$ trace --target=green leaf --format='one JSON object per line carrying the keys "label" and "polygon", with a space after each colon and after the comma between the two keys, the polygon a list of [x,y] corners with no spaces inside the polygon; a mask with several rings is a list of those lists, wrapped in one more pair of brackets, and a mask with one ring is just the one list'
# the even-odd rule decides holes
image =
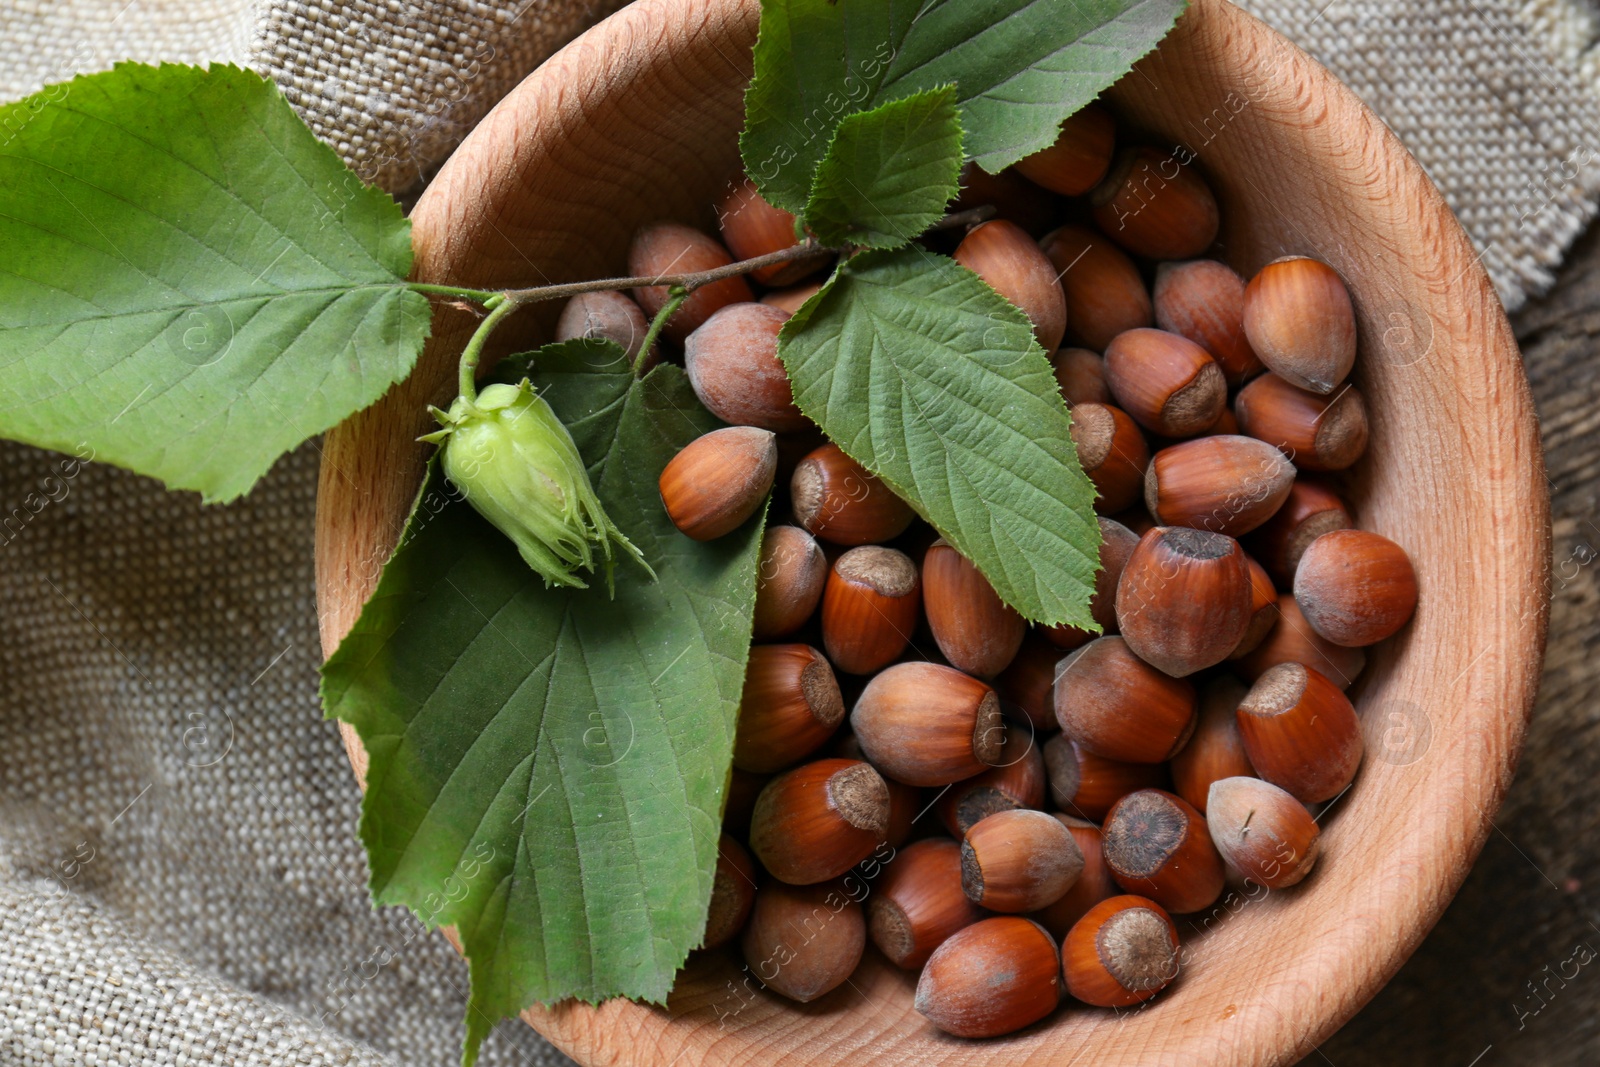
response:
{"label": "green leaf", "polygon": [[1184,0],[763,0],[754,78],[745,96],[746,123],[740,146],[746,170],[768,202],[798,214],[804,210],[814,174],[840,121],[847,115],[946,84],[956,84],[967,155],[991,173],[1053,143],[1060,123],[1111,85],[1167,34],[1185,5]]}
{"label": "green leaf", "polygon": [[409,372],[429,330],[427,298],[402,286],[411,266],[410,225],[390,196],[363,184],[298,118],[273,84],[238,67],[121,64],[111,71],[76,78],[0,110],[0,389],[0,434],[36,445],[65,450],[87,443],[97,457],[221,502],[246,492],[279,455],[371,403]]}
{"label": "green leaf", "polygon": [[848,115],[839,125],[817,173],[803,217],[823,244],[851,244],[889,249],[905,245],[940,219],[947,204],[959,193],[962,130],[953,86],[946,86],[880,105],[875,110]]}
{"label": "green leaf", "polygon": [[1087,609],[1098,564],[1099,531],[1092,505],[1095,492],[1077,460],[1069,415],[1046,358],[1025,316],[974,274],[947,258],[911,248],[890,252],[866,252],[845,262],[823,289],[782,326],[779,348],[799,405],[843,450],[886,482],[985,574],[1001,597],[1031,621],[1097,629]]}
{"label": "green leaf", "polygon": [[545,589],[511,544],[454,495],[434,466],[399,547],[357,623],[322,670],[326,713],[355,725],[371,760],[361,823],[377,903],[407,905],[429,924],[455,924],[470,964],[467,1061],[494,1022],[535,1002],[627,996],[662,1002],[685,955],[703,937],[737,708],[750,638],[761,518],[716,542],[698,543],[679,534],[666,517],[656,489],[660,471],[682,445],[719,425],[697,402],[680,368],[662,365],[641,381],[587,362],[581,346],[535,353],[535,382],[574,435],[607,511],[656,568],[659,582],[618,570],[615,601],[602,590]]}

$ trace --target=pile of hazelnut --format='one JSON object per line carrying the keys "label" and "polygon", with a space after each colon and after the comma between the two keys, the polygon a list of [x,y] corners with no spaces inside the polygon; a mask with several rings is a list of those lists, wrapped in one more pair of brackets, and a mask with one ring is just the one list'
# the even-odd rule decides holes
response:
{"label": "pile of hazelnut", "polygon": [[[1352,300],[1336,271],[1310,257],[1278,259],[1248,280],[1204,255],[1219,231],[1218,205],[1201,175],[1152,147],[1115,148],[1114,119],[1094,105],[1065,122],[1059,142],[997,177],[970,170],[962,202],[994,204],[1000,216],[960,234],[928,236],[1029,315],[1072,412],[1078,455],[1095,488],[1103,542],[1091,613],[1105,633],[1028,626],[971,564],[797,411],[775,348],[779,326],[817,287],[818,260],[785,263],[753,276],[765,296],[737,277],[697,290],[666,329],[703,404],[730,425],[691,442],[664,470],[659,491],[672,521],[690,538],[715,539],[742,525],[777,488],[761,553],[753,632],[705,946],[740,940],[748,972],[769,990],[806,1003],[842,986],[871,942],[895,967],[920,970],[915,1005],[940,1030],[971,1037],[1005,1034],[1049,1015],[1065,992],[1086,1004],[1120,1008],[1150,999],[1178,975],[1181,950],[1171,917],[1212,907],[1231,877],[1279,891],[1305,879],[1319,856],[1317,810],[1349,787],[1363,756],[1360,722],[1345,691],[1364,667],[1363,647],[1395,634],[1414,612],[1417,584],[1408,555],[1388,538],[1357,530],[1333,480],[1366,450],[1364,401],[1346,381],[1357,351]],[[722,241],[674,222],[645,226],[632,244],[632,274],[705,269],[793,245],[794,221],[740,180],[720,206]],[[574,299],[562,319],[562,336],[599,335],[635,345],[668,293],[653,288]]]}

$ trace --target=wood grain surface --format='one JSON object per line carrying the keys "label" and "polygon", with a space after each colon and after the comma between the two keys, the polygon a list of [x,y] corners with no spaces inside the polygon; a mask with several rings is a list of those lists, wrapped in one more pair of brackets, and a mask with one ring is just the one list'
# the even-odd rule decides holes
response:
{"label": "wood grain surface", "polygon": [[1404,968],[1365,1010],[1306,1060],[1336,1065],[1589,1067],[1600,1062],[1600,711],[1600,444],[1600,233],[1599,228],[1578,241],[1554,291],[1514,317],[1542,428],[1550,485],[1553,531],[1549,641],[1542,684],[1519,771],[1477,864],[1443,919]]}
{"label": "wood grain surface", "polygon": [[[1051,1064],[1281,1064],[1312,1054],[1384,984],[1431,928],[1479,853],[1515,766],[1540,667],[1549,558],[1547,496],[1530,396],[1509,326],[1471,248],[1437,193],[1388,131],[1324,70],[1262,25],[1220,0],[1197,0],[1164,47],[1110,94],[1119,112],[1157,141],[1190,145],[1216,189],[1226,220],[1220,252],[1246,274],[1285,252],[1318,255],[1341,271],[1357,297],[1363,355],[1356,378],[1369,402],[1374,457],[1348,487],[1362,525],[1401,540],[1416,559],[1423,593],[1414,625],[1374,654],[1353,695],[1362,710],[1370,758],[1324,834],[1324,861],[1302,888],[1183,925],[1189,953],[1183,981],[1141,1010],[1118,1014],[1071,1009],[995,1043],[960,1042],[934,1033],[911,1009],[912,980],[872,954],[849,986],[805,1007],[742,991],[735,959],[714,955],[693,961],[664,1010],[621,1002],[526,1012],[530,1022],[584,1063]],[[526,80],[464,143],[415,208],[419,278],[482,286],[615,273],[633,227],[663,215],[707,225],[709,206],[735,165],[739,100],[755,25],[755,0],[642,0],[592,31]],[[318,581],[325,648],[332,648],[352,624],[396,535],[419,478],[425,400],[444,400],[468,317],[446,312],[412,380],[328,436],[318,516]],[[547,321],[530,315],[504,343],[526,343]],[[346,735],[358,771],[361,746]]]}

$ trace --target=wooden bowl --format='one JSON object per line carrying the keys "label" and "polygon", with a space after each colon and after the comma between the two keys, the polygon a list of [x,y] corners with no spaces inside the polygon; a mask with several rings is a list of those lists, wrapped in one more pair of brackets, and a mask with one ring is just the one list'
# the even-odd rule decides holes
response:
{"label": "wooden bowl", "polygon": [[[1356,375],[1372,416],[1371,451],[1351,492],[1361,525],[1395,538],[1412,552],[1423,590],[1414,625],[1376,650],[1356,691],[1369,749],[1365,768],[1327,825],[1322,863],[1305,885],[1184,926],[1189,960],[1178,983],[1142,1010],[1118,1014],[1066,1004],[1046,1021],[1009,1038],[975,1043],[940,1036],[912,1010],[913,979],[872,953],[849,985],[806,1007],[745,990],[732,955],[693,959],[665,1010],[620,1001],[529,1010],[525,1020],[581,1062],[615,1064],[874,1063],[1009,1064],[1282,1064],[1302,1058],[1373,996],[1431,929],[1474,861],[1513,772],[1540,670],[1547,614],[1548,504],[1534,411],[1509,325],[1467,239],[1433,186],[1390,132],[1324,69],[1264,25],[1221,0],[1196,0],[1167,42],[1109,94],[1119,114],[1163,141],[1193,148],[1223,207],[1221,254],[1247,275],[1279,254],[1307,253],[1331,262],[1351,285],[1359,312],[1362,353]],[[485,288],[621,274],[630,235],[639,223],[668,216],[714,228],[710,205],[738,166],[736,140],[758,16],[757,0],[641,0],[589,31],[521,83],[463,143],[414,209],[418,278]],[[324,650],[331,651],[351,626],[397,536],[420,477],[426,402],[447,402],[469,316],[444,310],[418,370],[379,403],[327,435],[316,532]],[[557,309],[509,320],[503,347],[540,339]],[[350,732],[345,738],[358,774],[366,761]]]}

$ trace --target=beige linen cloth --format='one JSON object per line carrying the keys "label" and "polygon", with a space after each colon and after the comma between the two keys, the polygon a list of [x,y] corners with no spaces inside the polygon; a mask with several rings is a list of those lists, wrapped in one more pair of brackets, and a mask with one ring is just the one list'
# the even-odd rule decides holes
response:
{"label": "beige linen cloth", "polygon": [[[356,826],[359,796],[334,728],[319,715],[312,531],[318,452],[311,443],[284,459],[247,500],[215,509],[103,465],[3,443],[0,447],[0,1057],[0,1066],[120,1064],[454,1064],[460,1048],[467,969],[447,944],[401,910],[370,908]],[[498,2],[225,0],[0,0],[0,99],[122,59],[243,62],[275,79],[309,123],[367,177],[398,193],[422,182],[490,105],[563,41],[619,5],[619,0]],[[1250,0],[1248,6],[1310,49],[1361,93],[1418,155],[1467,225],[1508,306],[1547,286],[1566,246],[1590,219],[1600,178],[1594,11],[1585,0]],[[565,1061],[520,1023],[504,1023],[482,1049],[486,1066]]]}

